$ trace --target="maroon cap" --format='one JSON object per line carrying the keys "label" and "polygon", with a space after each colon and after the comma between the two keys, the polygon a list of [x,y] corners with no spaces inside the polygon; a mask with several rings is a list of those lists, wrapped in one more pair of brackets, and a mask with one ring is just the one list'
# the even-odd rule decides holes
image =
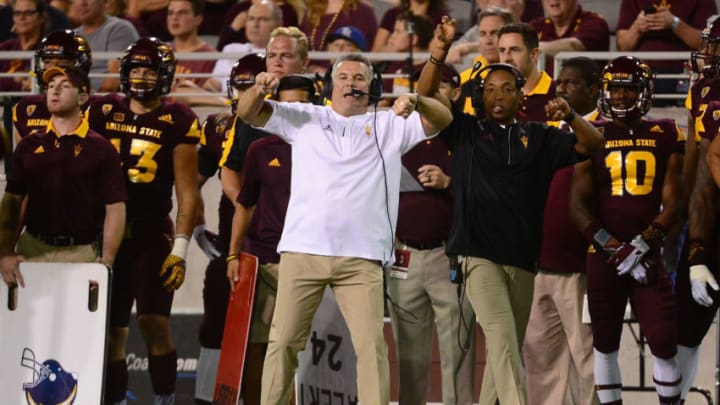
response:
{"label": "maroon cap", "polygon": [[66,67],[52,67],[44,71],[42,79],[46,86],[51,79],[58,75],[62,75],[66,77],[69,82],[79,89],[80,93],[89,93],[90,85],[88,75],[77,67],[73,66]]}

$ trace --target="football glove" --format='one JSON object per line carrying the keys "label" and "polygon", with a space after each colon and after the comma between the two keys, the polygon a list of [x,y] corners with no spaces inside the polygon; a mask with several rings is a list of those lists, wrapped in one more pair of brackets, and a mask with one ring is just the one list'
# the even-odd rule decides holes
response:
{"label": "football glove", "polygon": [[700,305],[707,307],[709,307],[713,304],[713,300],[708,293],[707,286],[708,284],[713,290],[718,291],[720,288],[716,280],[706,265],[700,264],[691,266],[690,265],[689,274],[691,285],[691,291],[693,299]]}
{"label": "football glove", "polygon": [[215,233],[207,229],[205,224],[202,224],[195,227],[193,231],[193,237],[198,245],[208,257],[211,260],[215,259],[221,256],[221,252],[217,247],[217,241],[218,235]]}
{"label": "football glove", "polygon": [[185,260],[177,256],[170,254],[165,260],[161,268],[160,275],[164,287],[171,292],[178,289],[183,283],[185,278],[186,264]]}
{"label": "football glove", "polygon": [[644,241],[640,235],[636,235],[630,243],[623,243],[618,247],[613,255],[608,259],[608,263],[617,269],[617,274],[621,276],[629,273],[641,262],[643,257],[650,249],[649,245]]}

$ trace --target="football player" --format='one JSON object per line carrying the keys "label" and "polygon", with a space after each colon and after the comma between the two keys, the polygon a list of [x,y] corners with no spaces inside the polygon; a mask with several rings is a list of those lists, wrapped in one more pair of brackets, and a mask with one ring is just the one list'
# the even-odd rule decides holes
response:
{"label": "football player", "polygon": [[[109,344],[105,391],[106,403],[124,403],[128,377],[124,353],[132,304],[136,302],[138,323],[148,348],[149,370],[155,395],[155,404],[174,404],[177,354],[170,330],[170,312],[174,291],[182,285],[185,278],[185,262],[189,240],[194,225],[198,190],[197,182],[198,162],[196,146],[200,139],[200,130],[197,117],[187,106],[166,101],[161,98],[171,90],[177,61],[169,47],[155,38],[141,38],[128,47],[120,62],[121,91],[127,97],[117,94],[108,95],[92,103],[87,113],[90,126],[110,140],[120,153],[128,189],[127,227],[115,264],[111,306]],[[169,216],[172,205],[172,187],[176,189],[177,209],[175,230]]]}
{"label": "football player", "polygon": [[[199,333],[201,346],[196,377],[195,400],[198,404],[208,404],[212,403],[229,295],[229,286],[226,276],[226,261],[231,233],[231,228],[235,204],[222,193],[218,209],[218,235],[208,232],[202,216],[194,230],[193,235],[198,244],[208,256],[210,260],[206,269],[203,288],[203,317]],[[237,97],[254,83],[255,75],[265,70],[265,58],[259,54],[248,54],[238,59],[232,68],[228,84],[228,96],[232,103],[232,111],[209,115],[202,127],[202,135],[199,152],[199,171],[200,187],[217,172],[227,138],[234,126]]]}
{"label": "football player", "polygon": [[678,268],[675,288],[678,307],[679,335],[678,358],[683,378],[681,399],[685,399],[695,378],[699,360],[699,347],[713,320],[719,304],[718,283],[717,219],[716,212],[718,194],[709,172],[708,159],[712,156],[709,152],[718,131],[718,120],[720,116],[720,104],[713,100],[720,98],[720,17],[714,16],[708,19],[707,26],[700,34],[701,44],[700,49],[691,54],[692,72],[700,76],[691,87],[686,103],[689,113],[689,129],[686,168],[690,181],[686,181],[689,202],[688,213],[688,233]]}
{"label": "football player", "polygon": [[676,223],[679,216],[684,136],[673,120],[644,118],[652,103],[653,87],[652,73],[647,65],[634,57],[620,57],[609,63],[603,70],[599,104],[602,115],[611,121],[597,123],[606,138],[605,148],[593,155],[590,160],[576,165],[570,212],[592,246],[586,257],[587,289],[593,334],[595,380],[599,398],[603,404],[621,404],[621,377],[617,359],[625,307],[628,299],[644,333],[655,360],[653,376],[660,404],[675,404],[679,402],[681,377],[677,361],[676,305],[672,290],[672,282],[664,267],[661,250],[665,234]]}
{"label": "football player", "polygon": [[43,94],[25,96],[19,100],[13,109],[12,119],[16,132],[15,138],[17,143],[23,137],[32,132],[39,129],[44,129],[47,125],[51,114],[47,109],[45,98],[45,91],[46,85],[42,82],[42,77],[45,70],[55,66],[61,67],[74,66],[88,74],[92,63],[92,56],[90,46],[84,37],[69,30],[56,30],[42,39],[34,57],[34,75]]}

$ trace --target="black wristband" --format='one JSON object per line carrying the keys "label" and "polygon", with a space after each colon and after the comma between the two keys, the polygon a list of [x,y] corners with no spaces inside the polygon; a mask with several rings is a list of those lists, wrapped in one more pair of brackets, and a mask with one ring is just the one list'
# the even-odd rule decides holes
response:
{"label": "black wristband", "polygon": [[439,60],[435,58],[431,55],[429,59],[429,62],[436,65],[443,65],[444,63],[444,62]]}
{"label": "black wristband", "polygon": [[571,108],[569,113],[563,118],[563,122],[564,121],[569,124],[575,119],[576,115],[575,111]]}

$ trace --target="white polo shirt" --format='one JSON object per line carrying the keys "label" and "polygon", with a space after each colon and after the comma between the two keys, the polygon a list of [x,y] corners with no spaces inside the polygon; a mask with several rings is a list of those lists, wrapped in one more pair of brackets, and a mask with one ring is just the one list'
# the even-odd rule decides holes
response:
{"label": "white polo shirt", "polygon": [[[392,244],[397,217],[401,168],[401,156],[426,138],[419,115],[416,111],[405,120],[389,110],[346,117],[337,114],[331,107],[297,103],[272,103],[274,110],[264,129],[281,137],[292,146],[291,193],[283,231],[277,252],[294,252],[330,256],[359,257],[389,263],[392,259]],[[382,159],[386,162],[384,175]],[[385,177],[387,181],[387,195],[385,189]]]}

